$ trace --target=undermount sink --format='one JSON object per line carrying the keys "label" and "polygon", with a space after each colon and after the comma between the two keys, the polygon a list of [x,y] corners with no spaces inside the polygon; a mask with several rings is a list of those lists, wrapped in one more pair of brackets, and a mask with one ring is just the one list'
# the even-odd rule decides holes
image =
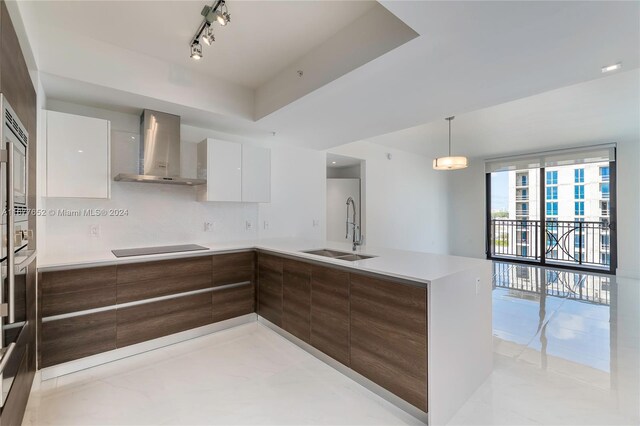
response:
{"label": "undermount sink", "polygon": [[375,256],[364,255],[347,252],[345,252],[329,249],[320,249],[316,250],[302,251],[304,253],[327,257],[341,260],[350,261],[354,261],[368,259],[375,257]]}

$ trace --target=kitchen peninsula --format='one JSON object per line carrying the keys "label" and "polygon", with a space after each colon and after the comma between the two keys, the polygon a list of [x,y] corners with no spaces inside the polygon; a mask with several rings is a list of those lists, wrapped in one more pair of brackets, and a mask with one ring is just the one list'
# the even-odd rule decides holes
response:
{"label": "kitchen peninsula", "polygon": [[350,252],[350,244],[286,239],[203,244],[208,250],[117,258],[109,251],[69,255],[49,255],[40,260],[40,363],[44,380],[148,350],[256,320],[419,419],[434,424],[444,424],[489,374],[492,362],[491,327],[491,263],[483,260],[363,246],[357,252],[363,259],[349,261],[305,252],[315,250]]}

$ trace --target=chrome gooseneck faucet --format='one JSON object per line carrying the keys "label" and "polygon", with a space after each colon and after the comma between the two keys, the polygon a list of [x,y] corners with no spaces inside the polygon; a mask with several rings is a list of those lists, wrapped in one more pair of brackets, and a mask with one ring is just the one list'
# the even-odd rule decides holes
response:
{"label": "chrome gooseneck faucet", "polygon": [[[350,224],[352,227],[352,244],[353,242],[352,250],[356,251],[357,246],[362,245],[362,236],[361,232],[360,227],[356,222],[356,208],[354,199],[349,196],[346,202],[347,207],[346,230],[346,234],[345,238],[349,238],[349,230]],[[351,223],[349,220],[349,205],[351,205],[353,213]]]}

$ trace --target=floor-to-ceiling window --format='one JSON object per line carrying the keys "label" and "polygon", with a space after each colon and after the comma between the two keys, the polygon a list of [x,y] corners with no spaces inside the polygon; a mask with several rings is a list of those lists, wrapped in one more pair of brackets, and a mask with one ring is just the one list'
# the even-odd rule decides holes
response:
{"label": "floor-to-ceiling window", "polygon": [[611,146],[600,146],[581,150],[566,150],[492,160],[487,160],[487,257],[494,259],[507,259],[576,268],[615,272],[616,249],[615,208],[615,148]]}

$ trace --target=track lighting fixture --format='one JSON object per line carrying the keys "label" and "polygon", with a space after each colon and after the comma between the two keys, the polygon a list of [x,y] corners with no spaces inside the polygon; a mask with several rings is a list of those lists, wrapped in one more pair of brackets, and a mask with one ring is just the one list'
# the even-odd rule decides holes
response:
{"label": "track lighting fixture", "polygon": [[202,58],[202,45],[200,44],[200,40],[207,45],[211,45],[215,40],[213,28],[213,23],[216,22],[222,26],[226,26],[230,21],[230,14],[228,11],[225,0],[216,0],[211,6],[205,5],[200,14],[205,18],[203,20],[191,41],[190,46],[191,58],[197,60]]}

